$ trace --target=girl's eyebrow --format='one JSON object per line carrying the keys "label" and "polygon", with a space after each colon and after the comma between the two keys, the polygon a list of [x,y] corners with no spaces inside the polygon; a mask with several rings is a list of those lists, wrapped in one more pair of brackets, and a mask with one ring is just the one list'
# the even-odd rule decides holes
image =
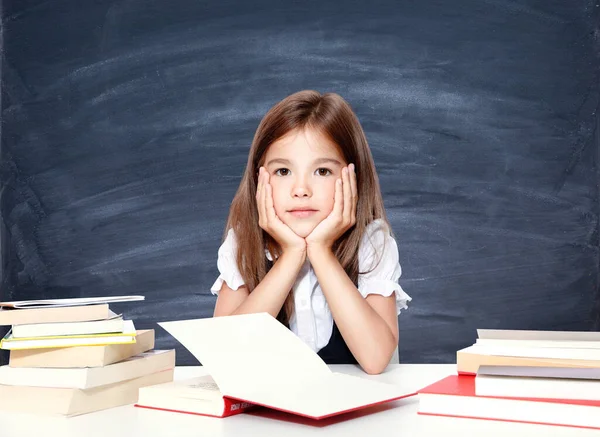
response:
{"label": "girl's eyebrow", "polygon": [[[313,165],[315,165],[327,163],[342,166],[341,162],[335,159],[331,158],[318,158],[313,161]],[[273,164],[277,163],[285,165],[290,165],[290,161],[286,159],[280,158],[274,158],[265,164],[265,166],[269,166]]]}

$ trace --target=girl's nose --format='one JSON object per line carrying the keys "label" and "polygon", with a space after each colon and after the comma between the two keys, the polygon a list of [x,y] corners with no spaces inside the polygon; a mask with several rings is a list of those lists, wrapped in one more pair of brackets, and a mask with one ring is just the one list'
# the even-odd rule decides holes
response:
{"label": "girl's nose", "polygon": [[310,197],[311,193],[311,190],[306,181],[302,180],[298,180],[294,185],[292,192],[293,197]]}
{"label": "girl's nose", "polygon": [[296,188],[293,193],[293,197],[309,197],[309,191],[303,188]]}

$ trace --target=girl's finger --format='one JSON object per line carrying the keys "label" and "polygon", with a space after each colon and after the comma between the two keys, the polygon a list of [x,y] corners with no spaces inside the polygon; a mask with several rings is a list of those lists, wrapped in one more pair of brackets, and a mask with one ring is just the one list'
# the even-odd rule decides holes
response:
{"label": "girl's finger", "polygon": [[256,185],[256,190],[255,197],[257,201],[260,191],[260,169],[259,167],[258,173]]}
{"label": "girl's finger", "polygon": [[270,184],[266,184],[265,190],[266,204],[265,202],[266,210],[266,216],[271,226],[275,223],[278,219],[275,212],[272,194],[272,188]]}
{"label": "girl's finger", "polygon": [[348,167],[344,167],[342,172],[343,184],[342,182],[343,192],[343,222],[346,224],[350,223],[351,219],[351,211],[352,207],[351,204],[352,198],[351,194],[350,177]]}
{"label": "girl's finger", "polygon": [[265,176],[263,171],[260,171],[259,180],[258,202],[259,216],[259,220],[266,221],[265,200],[265,188],[264,184]]}
{"label": "girl's finger", "polygon": [[352,198],[351,202],[352,206],[351,211],[351,217],[355,219],[356,214],[357,202],[358,198],[357,189],[357,181],[355,165],[351,164],[350,174],[350,178],[351,194]]}
{"label": "girl's finger", "polygon": [[343,210],[343,194],[342,179],[338,179],[336,182],[335,192],[334,199],[334,205],[333,212],[336,217],[342,218]]}

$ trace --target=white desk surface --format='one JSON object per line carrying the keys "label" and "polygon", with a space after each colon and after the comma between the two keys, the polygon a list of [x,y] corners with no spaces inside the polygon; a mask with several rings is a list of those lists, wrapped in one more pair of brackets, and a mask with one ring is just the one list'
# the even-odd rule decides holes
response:
{"label": "white desk surface", "polygon": [[[47,437],[128,437],[251,436],[297,436],[316,435],[345,437],[353,435],[380,436],[457,436],[476,435],[512,437],[538,435],[573,436],[600,436],[600,431],[556,426],[550,426],[481,420],[417,415],[418,395],[357,412],[319,421],[313,421],[296,418],[291,415],[263,409],[222,419],[152,410],[125,406],[69,418],[49,416],[0,412],[0,437],[42,436]],[[331,370],[402,385],[411,391],[415,391],[445,376],[456,373],[454,364],[393,364],[381,375],[371,376],[364,373],[355,365],[331,365]],[[176,367],[175,378],[180,379],[204,374],[203,367]]]}

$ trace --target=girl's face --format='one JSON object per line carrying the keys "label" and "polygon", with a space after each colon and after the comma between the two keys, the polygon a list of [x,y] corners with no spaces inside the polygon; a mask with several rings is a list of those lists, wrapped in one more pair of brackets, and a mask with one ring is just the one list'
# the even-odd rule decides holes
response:
{"label": "girl's face", "polygon": [[269,146],[265,155],[264,166],[269,174],[269,183],[272,187],[274,208],[278,217],[298,235],[304,238],[308,236],[316,226],[330,214],[334,204],[335,182],[341,175],[342,168],[347,164],[335,144],[318,132],[308,128],[303,130],[293,130]]}

